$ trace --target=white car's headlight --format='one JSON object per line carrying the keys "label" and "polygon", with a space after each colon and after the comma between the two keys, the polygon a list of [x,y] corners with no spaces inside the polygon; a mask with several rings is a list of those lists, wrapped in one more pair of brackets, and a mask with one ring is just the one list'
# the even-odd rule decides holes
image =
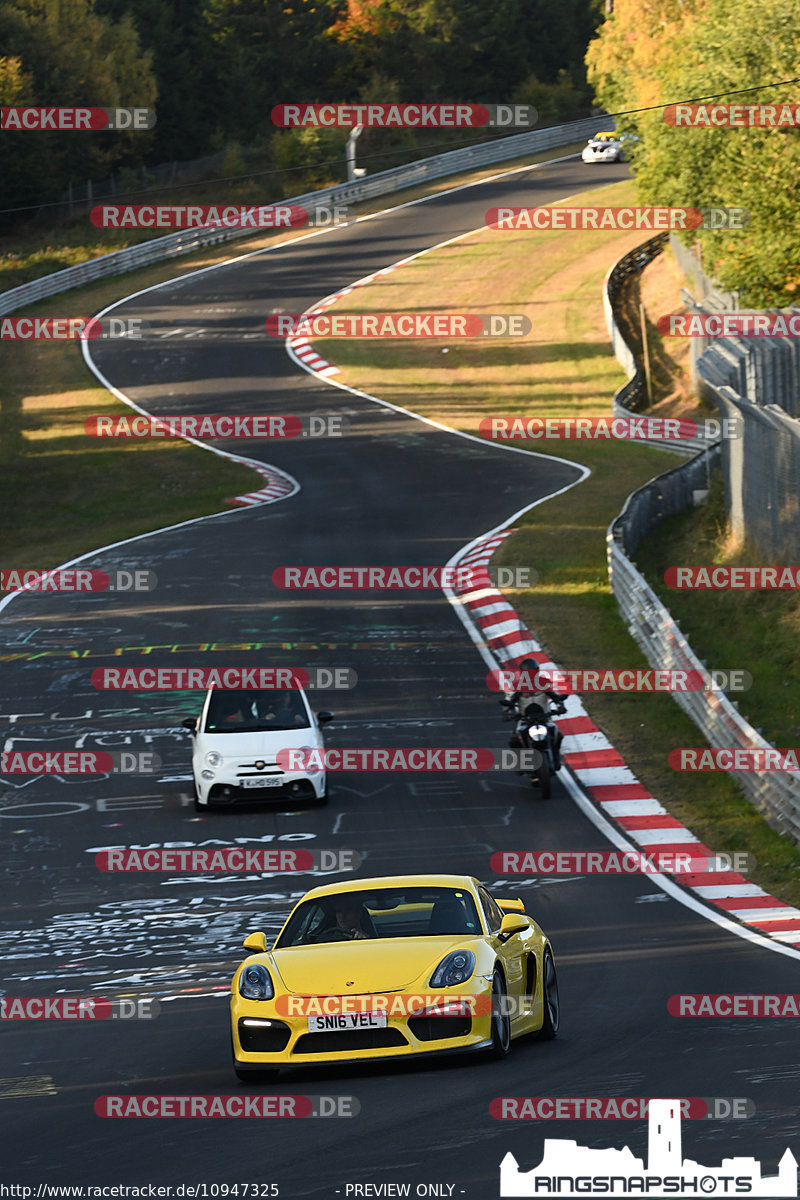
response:
{"label": "white car's headlight", "polygon": [[240,974],[239,985],[239,992],[245,998],[259,1001],[272,999],[274,995],[274,987],[270,974],[262,964],[253,964],[244,968]]}
{"label": "white car's headlight", "polygon": [[475,956],[470,950],[460,950],[449,953],[438,966],[431,977],[429,986],[434,988],[453,986],[464,982],[469,979],[473,972],[475,965]]}
{"label": "white car's headlight", "polygon": [[223,761],[223,756],[218,751],[212,750],[207,753],[205,757],[205,762],[212,767],[216,767],[221,765]]}

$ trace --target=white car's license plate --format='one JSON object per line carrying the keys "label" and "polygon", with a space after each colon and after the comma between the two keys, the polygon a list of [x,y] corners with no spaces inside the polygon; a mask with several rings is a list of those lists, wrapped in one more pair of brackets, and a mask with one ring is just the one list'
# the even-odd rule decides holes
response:
{"label": "white car's license plate", "polygon": [[387,1027],[387,1015],[385,1011],[373,1012],[315,1015],[308,1015],[308,1028],[309,1032],[347,1031],[359,1029],[379,1029]]}
{"label": "white car's license plate", "polygon": [[272,776],[270,777],[252,777],[242,778],[238,781],[240,786],[246,788],[259,788],[276,787],[281,786],[282,781],[281,777]]}

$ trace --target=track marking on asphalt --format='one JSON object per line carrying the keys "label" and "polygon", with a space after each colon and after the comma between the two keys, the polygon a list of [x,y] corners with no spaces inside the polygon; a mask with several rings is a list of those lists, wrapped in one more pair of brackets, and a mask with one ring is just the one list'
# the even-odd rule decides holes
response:
{"label": "track marking on asphalt", "polygon": [[0,1078],[0,1099],[12,1099],[22,1097],[54,1095],[58,1094],[50,1075],[30,1075],[32,1076]]}
{"label": "track marking on asphalt", "polygon": [[[500,809],[494,806],[462,807],[445,807],[440,811],[446,814],[467,814],[476,816],[480,813],[487,813],[494,824],[509,826],[516,806],[511,805]],[[343,810],[338,814],[331,835],[341,834],[343,825],[349,817],[354,818],[357,825],[363,825],[364,812],[351,810]],[[379,835],[386,833],[408,832],[408,827],[380,827],[371,832]],[[461,818],[459,822],[459,828],[484,825],[483,818],[472,820]],[[441,827],[434,825],[424,825],[415,820],[414,830],[436,829]],[[462,788],[457,794],[462,794]]]}

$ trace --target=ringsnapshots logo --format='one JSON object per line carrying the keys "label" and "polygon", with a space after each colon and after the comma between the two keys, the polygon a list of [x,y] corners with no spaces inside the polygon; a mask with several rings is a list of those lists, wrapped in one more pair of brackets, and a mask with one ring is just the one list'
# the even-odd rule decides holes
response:
{"label": "ringsnapshots logo", "polygon": [[114,204],[102,204],[91,208],[90,219],[94,226],[105,229],[185,229],[208,228],[259,230],[289,230],[301,228],[337,226],[346,224],[352,219],[347,205],[318,205],[311,207],[287,204],[261,205],[233,205],[227,204],[205,205],[145,204],[134,205]]}
{"label": "ringsnapshots logo", "polygon": [[102,131],[141,131],[153,128],[157,119],[155,111],[149,108],[50,107],[16,106],[3,106],[0,110],[0,131]]}
{"label": "ringsnapshots logo", "polygon": [[567,1139],[545,1139],[541,1163],[528,1171],[521,1170],[516,1158],[509,1151],[500,1164],[500,1197],[538,1197],[544,1194],[565,1197],[644,1195],[659,1200],[677,1196],[743,1196],[772,1198],[797,1196],[797,1161],[789,1148],[782,1155],[776,1176],[764,1175],[760,1162],[751,1156],[725,1158],[719,1167],[705,1167],[693,1160],[683,1158],[681,1135],[681,1100],[652,1098],[649,1105],[648,1162],[634,1156],[628,1146],[622,1149],[582,1147]]}
{"label": "ringsnapshots logo", "polygon": [[275,337],[337,338],[342,337],[358,339],[379,338],[396,339],[510,337],[526,337],[531,333],[532,321],[523,314],[460,314],[413,312],[375,313],[312,313],[303,314],[271,314],[265,321],[266,333]]}
{"label": "ringsnapshots logo", "polygon": [[84,431],[87,436],[97,439],[172,439],[223,440],[231,439],[264,440],[308,439],[345,436],[349,432],[350,424],[346,415],[338,413],[314,413],[302,417],[288,414],[187,414],[169,417],[151,417],[146,415],[92,416],[84,421]]}
{"label": "ringsnapshots logo", "polygon": [[271,116],[272,123],[281,128],[428,128],[460,128],[507,127],[532,128],[538,120],[537,110],[533,106],[524,104],[473,104],[381,103],[329,104],[285,103],[272,107]]}

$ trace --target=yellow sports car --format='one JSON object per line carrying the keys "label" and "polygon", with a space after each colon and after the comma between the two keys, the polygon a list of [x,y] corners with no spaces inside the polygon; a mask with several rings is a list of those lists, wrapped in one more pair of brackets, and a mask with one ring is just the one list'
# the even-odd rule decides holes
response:
{"label": "yellow sports car", "polygon": [[275,1076],[281,1067],[482,1049],[504,1058],[513,1038],[532,1032],[547,1040],[557,1036],[560,1001],[551,942],[518,900],[495,900],[477,879],[465,875],[408,875],[334,883],[311,890],[293,909],[270,951],[263,931],[250,934],[243,944],[250,953],[232,979],[231,1024],[234,1070],[241,1081]]}

